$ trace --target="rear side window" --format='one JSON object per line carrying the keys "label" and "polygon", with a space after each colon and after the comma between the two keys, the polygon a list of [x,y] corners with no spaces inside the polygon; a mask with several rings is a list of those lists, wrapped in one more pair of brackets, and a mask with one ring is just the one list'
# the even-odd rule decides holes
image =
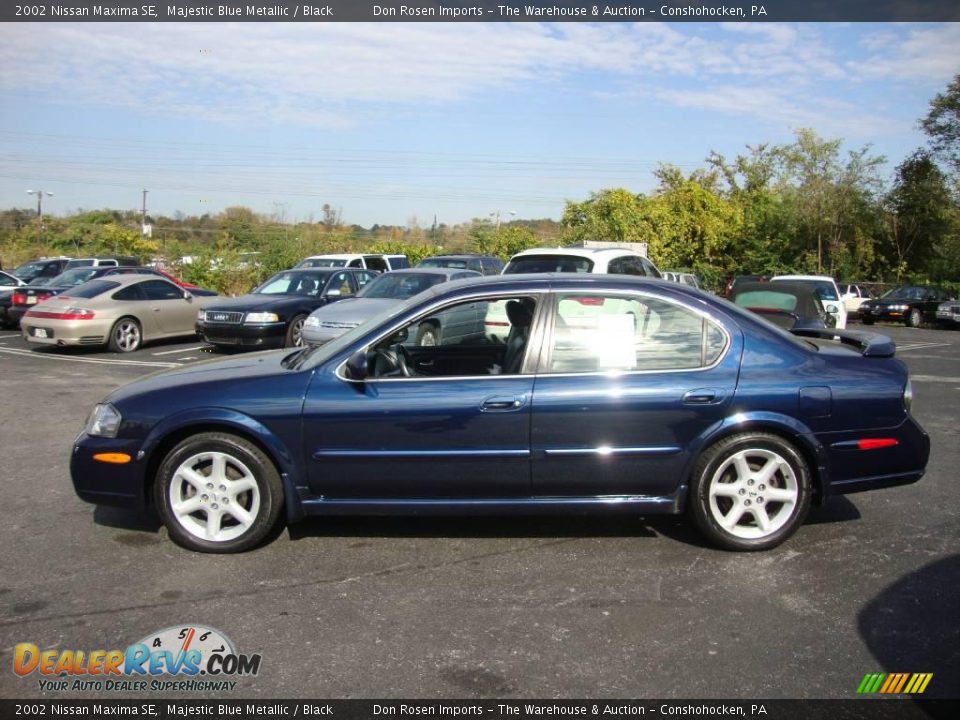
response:
{"label": "rear side window", "polygon": [[[106,280],[93,280],[76,287],[69,291],[69,297],[85,298],[89,299],[119,287],[119,283]],[[117,295],[114,295],[115,300]]]}
{"label": "rear side window", "polygon": [[[383,258],[374,256],[365,256],[366,267],[369,269],[382,272],[389,269],[386,262]],[[359,261],[355,267],[360,267]],[[352,262],[350,266],[355,266]]]}
{"label": "rear side window", "polygon": [[175,285],[164,280],[157,279],[143,282],[138,284],[148,299],[156,301],[164,300],[183,299],[183,291]]}
{"label": "rear side window", "polygon": [[548,255],[528,255],[513,258],[504,270],[504,274],[537,273],[560,273],[564,272],[591,273],[595,264],[591,259],[572,255],[550,254]]}
{"label": "rear side window", "polygon": [[726,335],[715,323],[687,308],[658,298],[593,294],[562,294],[555,298],[555,327],[544,372],[569,373],[619,371],[669,371],[694,369],[711,365],[719,359],[726,346]]}
{"label": "rear side window", "polygon": [[143,301],[147,299],[139,284],[135,284],[123,288],[112,295],[112,299],[120,301]]}

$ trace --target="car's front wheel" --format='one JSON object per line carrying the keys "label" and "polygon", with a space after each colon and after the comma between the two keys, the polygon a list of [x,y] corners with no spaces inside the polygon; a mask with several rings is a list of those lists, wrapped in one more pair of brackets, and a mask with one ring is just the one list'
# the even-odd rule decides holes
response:
{"label": "car's front wheel", "polygon": [[759,432],[748,432],[725,438],[707,449],[694,466],[690,491],[691,511],[696,525],[713,544],[726,549],[743,551],[764,550],[775,547],[792,535],[805,519],[811,502],[811,480],[807,463],[793,445],[777,435]]}
{"label": "car's front wheel", "polygon": [[192,436],[176,445],[167,455],[159,468],[155,485],[155,500],[160,516],[174,541],[191,550],[214,553],[232,553],[248,550],[261,543],[278,521],[283,504],[283,488],[277,469],[261,449],[245,439],[226,433],[210,432]]}

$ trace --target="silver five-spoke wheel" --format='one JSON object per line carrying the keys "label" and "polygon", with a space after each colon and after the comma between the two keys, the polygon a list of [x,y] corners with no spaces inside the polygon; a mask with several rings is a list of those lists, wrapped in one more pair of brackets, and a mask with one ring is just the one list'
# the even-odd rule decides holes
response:
{"label": "silver five-spoke wheel", "polygon": [[202,452],[187,458],[176,470],[169,488],[170,505],[175,518],[186,531],[197,537],[214,542],[221,542],[235,539],[250,529],[259,511],[260,495],[255,476],[245,464],[236,458],[221,452]]}
{"label": "silver five-spoke wheel", "polygon": [[172,539],[190,549],[206,552],[239,552],[258,545],[278,523],[283,503],[283,487],[276,466],[260,447],[242,437],[223,432],[207,432],[188,437],[177,444],[167,453],[157,472],[155,496],[158,511]]}
{"label": "silver five-spoke wheel", "polygon": [[780,436],[761,432],[746,432],[726,438],[709,447],[696,462],[691,478],[690,510],[697,525],[707,538],[720,547],[737,550],[760,550],[775,547],[789,537],[802,523],[809,509],[811,498],[811,478],[806,461],[795,446]]}

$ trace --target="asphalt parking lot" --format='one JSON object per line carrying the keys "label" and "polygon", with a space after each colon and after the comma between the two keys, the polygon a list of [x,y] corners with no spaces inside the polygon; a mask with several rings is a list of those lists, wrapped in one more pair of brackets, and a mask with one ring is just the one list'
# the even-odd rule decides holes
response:
{"label": "asphalt parking lot", "polygon": [[915,415],[933,439],[929,473],[915,485],[838,498],[815,510],[797,535],[776,551],[735,555],[708,548],[684,518],[318,518],[299,524],[255,552],[233,556],[200,555],[179,549],[149,517],[83,504],[73,493],[68,474],[69,448],[93,404],[116,386],[155,371],[208,359],[199,342],[154,344],[128,356],[87,350],[63,351],[30,348],[15,332],[0,332],[0,385],[4,402],[0,598],[0,697],[137,697],[137,693],[42,692],[35,674],[22,679],[10,671],[16,643],[61,649],[120,649],[160,629],[197,623],[222,630],[241,652],[262,654],[259,676],[241,678],[231,698],[852,698],[866,672],[933,672],[926,697],[960,697],[960,519],[958,511],[960,332],[875,326],[898,342],[898,355],[912,370]]}

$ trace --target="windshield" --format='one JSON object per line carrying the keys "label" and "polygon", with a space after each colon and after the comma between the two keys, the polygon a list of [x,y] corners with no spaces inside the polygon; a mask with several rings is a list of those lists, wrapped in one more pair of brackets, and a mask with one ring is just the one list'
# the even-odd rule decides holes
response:
{"label": "windshield", "polygon": [[273,295],[298,294],[316,296],[325,283],[328,276],[322,273],[311,273],[284,271],[274,276],[253,291],[254,294]]}
{"label": "windshield", "polygon": [[99,270],[92,267],[78,267],[62,273],[49,281],[50,286],[59,286],[72,287],[83,283],[95,276]]}
{"label": "windshield", "polygon": [[894,288],[881,295],[882,299],[901,300],[921,300],[925,295],[925,289],[917,286],[903,286]]}
{"label": "windshield", "polygon": [[28,283],[38,276],[42,271],[44,267],[44,263],[28,262],[18,267],[12,271],[15,276]]}
{"label": "windshield", "polygon": [[573,255],[551,254],[544,255],[528,255],[513,258],[504,270],[504,274],[566,272],[589,273],[593,270],[594,263],[590,259]]}
{"label": "windshield", "polygon": [[445,275],[434,273],[389,273],[377,277],[371,281],[357,294],[357,298],[380,298],[407,299],[433,286],[444,282],[448,279]]}
{"label": "windshield", "polygon": [[118,282],[106,280],[93,280],[84,284],[78,286],[70,291],[70,297],[90,299],[120,286]]}

